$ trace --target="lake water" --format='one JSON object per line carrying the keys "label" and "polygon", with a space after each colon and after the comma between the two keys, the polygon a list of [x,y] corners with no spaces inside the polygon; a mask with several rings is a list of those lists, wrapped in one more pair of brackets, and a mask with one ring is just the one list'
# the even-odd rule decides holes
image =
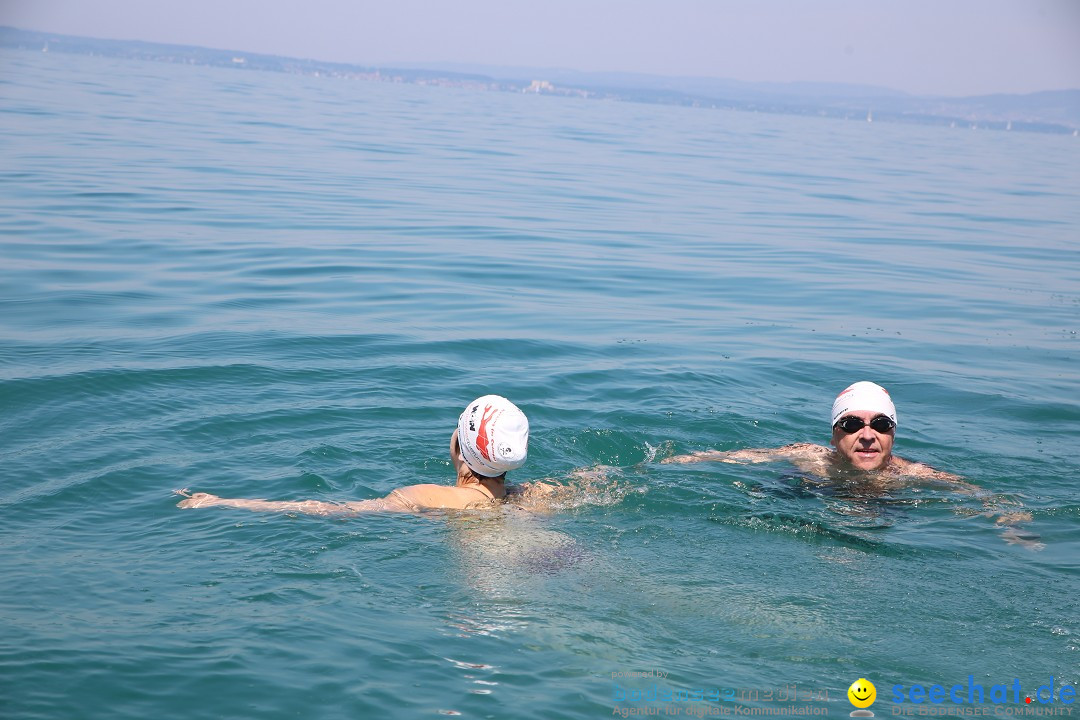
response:
{"label": "lake water", "polygon": [[[591,718],[627,714],[850,713],[847,688],[860,677],[876,684],[878,717],[921,707],[895,697],[893,686],[1009,685],[1008,712],[1021,711],[1040,685],[1080,685],[1080,460],[1080,142],[1070,136],[993,132],[480,92],[6,50],[0,56],[0,710],[2,718],[415,718]],[[555,511],[332,518],[176,507],[176,487],[246,498],[341,500],[378,497],[407,482],[451,482],[445,444],[465,403],[490,391],[512,398],[532,420],[529,462],[511,480],[553,479],[578,490]],[[878,499],[809,487],[790,465],[660,464],[673,453],[828,441],[828,410],[837,391],[860,378],[882,382],[898,403],[898,454],[965,476],[984,497],[916,486]],[[984,507],[1024,507],[1042,551],[1007,543]],[[585,485],[572,470],[609,465],[607,479]]]}

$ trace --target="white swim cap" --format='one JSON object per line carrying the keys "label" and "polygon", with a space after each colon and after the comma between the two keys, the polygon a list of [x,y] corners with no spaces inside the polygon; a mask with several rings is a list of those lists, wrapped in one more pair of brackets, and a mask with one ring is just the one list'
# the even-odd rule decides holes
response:
{"label": "white swim cap", "polygon": [[486,395],[472,402],[460,415],[457,433],[459,449],[468,467],[476,474],[487,477],[496,477],[523,465],[527,456],[529,426],[527,418],[521,410],[506,398],[496,395]]}
{"label": "white swim cap", "polygon": [[832,406],[832,421],[833,425],[847,413],[862,411],[868,411],[886,415],[896,423],[897,416],[894,404],[886,390],[873,382],[861,381],[851,385],[840,393],[836,398]]}

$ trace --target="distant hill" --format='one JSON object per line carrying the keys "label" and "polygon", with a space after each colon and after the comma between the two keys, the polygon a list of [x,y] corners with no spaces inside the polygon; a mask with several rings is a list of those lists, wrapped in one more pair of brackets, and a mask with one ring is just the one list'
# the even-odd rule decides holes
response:
{"label": "distant hill", "polygon": [[[543,79],[557,86],[573,87],[612,95],[650,92],[680,97],[687,103],[804,114],[863,116],[872,112],[874,119],[904,119],[917,122],[977,124],[1007,127],[1011,121],[1014,129],[1031,129],[1056,132],[1071,132],[1080,127],[1080,89],[964,97],[915,96],[885,87],[837,83],[769,83],[695,77],[672,77],[635,73],[589,73],[563,69],[503,68],[491,66],[448,63],[424,66],[431,70],[442,70],[516,81]],[[405,68],[421,66],[406,64]]]}
{"label": "distant hill", "polygon": [[905,93],[882,87],[855,84],[798,82],[790,83],[758,83],[726,79],[697,77],[664,76],[641,73],[615,72],[584,72],[568,69],[491,66],[459,63],[445,63],[431,64],[405,63],[400,67],[438,69],[508,80],[527,81],[541,78],[554,84],[582,87],[602,87],[641,90],[650,89],[734,100],[757,100],[782,96],[793,98],[832,97],[906,97]]}
{"label": "distant hill", "polygon": [[989,128],[1077,134],[1080,124],[1080,89],[967,97],[914,96],[882,87],[835,83],[756,83],[725,79],[694,77],[673,77],[636,73],[592,73],[563,69],[520,68],[457,64],[402,64],[393,68],[356,65],[189,46],[68,36],[0,26],[0,47],[107,56],[112,57],[381,81],[408,82],[509,92],[525,92],[627,101],[807,115],[946,125],[951,124]]}

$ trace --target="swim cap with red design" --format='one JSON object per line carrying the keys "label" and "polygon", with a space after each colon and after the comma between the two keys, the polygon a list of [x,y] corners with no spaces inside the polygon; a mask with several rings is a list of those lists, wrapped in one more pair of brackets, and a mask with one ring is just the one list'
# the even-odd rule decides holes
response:
{"label": "swim cap with red design", "polygon": [[527,418],[521,410],[506,398],[496,395],[486,395],[472,402],[460,415],[457,432],[460,451],[468,467],[477,474],[487,477],[496,477],[523,465],[527,456],[529,426]]}

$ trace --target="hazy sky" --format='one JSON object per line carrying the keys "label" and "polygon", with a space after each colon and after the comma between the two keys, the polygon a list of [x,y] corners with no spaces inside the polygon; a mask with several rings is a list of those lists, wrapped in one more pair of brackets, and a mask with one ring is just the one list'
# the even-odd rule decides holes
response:
{"label": "hazy sky", "polygon": [[958,95],[1080,88],[1080,0],[378,0],[0,0],[0,25],[103,38],[148,40],[370,65],[451,62],[714,77],[754,81],[831,81],[879,85],[914,93]]}

